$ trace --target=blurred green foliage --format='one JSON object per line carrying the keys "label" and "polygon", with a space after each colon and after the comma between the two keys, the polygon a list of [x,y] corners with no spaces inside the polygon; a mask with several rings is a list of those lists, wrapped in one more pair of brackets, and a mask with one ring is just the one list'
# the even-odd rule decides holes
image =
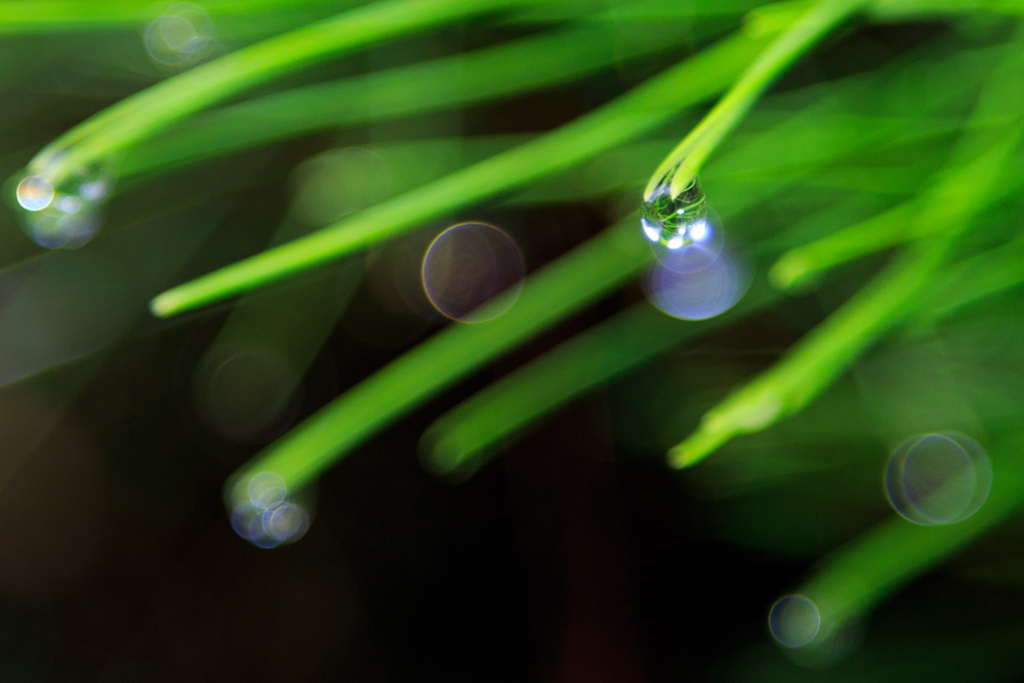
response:
{"label": "blurred green foliage", "polygon": [[[419,444],[423,465],[443,477],[467,478],[540,422],[577,397],[606,386],[616,438],[626,452],[664,454],[679,473],[681,493],[706,502],[708,535],[758,551],[817,561],[797,590],[819,606],[823,649],[915,577],[930,571],[1017,512],[1024,500],[1020,450],[1020,305],[1014,290],[1024,279],[1024,250],[1019,236],[1024,53],[1017,26],[1024,6],[1013,2],[795,0],[770,5],[652,0],[385,0],[350,7],[322,0],[205,3],[220,42],[216,52],[176,74],[141,57],[98,80],[102,94],[48,127],[68,129],[51,142],[29,136],[6,145],[4,162],[13,174],[8,193],[28,173],[60,190],[83,168],[115,166],[120,178],[101,236],[80,250],[42,253],[3,234],[10,256],[0,278],[8,297],[0,314],[0,380],[7,386],[78,359],[97,357],[139,327],[143,304],[164,318],[212,304],[234,307],[203,359],[214,366],[237,349],[266,347],[288,362],[281,395],[290,396],[391,241],[418,244],[417,232],[479,207],[589,206],[611,226],[529,274],[520,289],[484,305],[504,313],[485,323],[449,325],[352,387],[269,445],[226,484],[229,510],[250,499],[253,477],[270,472],[299,493],[356,447],[440,393],[549,329],[626,288],[655,260],[635,213],[646,193],[668,179],[676,191],[699,170],[708,199],[753,273],[750,289],[734,309],[704,321],[676,320],[633,296],[611,316],[513,369],[436,420]],[[948,526],[918,526],[892,513],[879,480],[888,453],[910,436],[944,429],[968,433],[990,450],[994,475],[990,498],[974,517]],[[8,0],[0,3],[0,34],[25,41],[66,34],[84,40],[137,34],[162,15],[147,2]],[[240,190],[283,163],[263,148],[314,132],[335,136],[296,170],[293,207],[272,234],[246,234],[214,250],[204,246]],[[445,117],[533,95],[543,100],[611,75],[625,81],[555,116],[549,129],[446,130]],[[851,31],[928,21],[925,36],[890,55],[844,54]],[[1024,670],[1014,630],[959,645],[956,657],[997,660],[1011,673]],[[887,680],[891,658],[874,642],[827,680]],[[734,680],[801,680],[760,649],[735,664]],[[37,67],[19,49],[0,48],[0,89],[10,92]],[[909,663],[899,680],[1003,680],[942,672]],[[847,67],[831,74],[801,65],[816,50],[836,50]],[[846,656],[822,650],[792,656],[812,668]],[[373,141],[373,131],[388,124],[414,133]],[[737,329],[764,331],[764,343],[734,338]],[[908,645],[907,661],[931,657]],[[141,325],[155,334],[176,322]],[[16,131],[19,114],[0,115]],[[478,35],[446,34],[467,25]],[[118,272],[116,287],[100,275]]]}

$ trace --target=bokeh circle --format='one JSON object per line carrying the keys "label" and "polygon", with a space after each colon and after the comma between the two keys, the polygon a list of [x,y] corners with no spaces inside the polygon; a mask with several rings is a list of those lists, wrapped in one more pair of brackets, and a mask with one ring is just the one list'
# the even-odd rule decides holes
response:
{"label": "bokeh circle", "polygon": [[885,489],[890,503],[899,514],[911,521],[925,525],[949,524],[964,520],[974,514],[984,503],[988,496],[992,482],[992,470],[987,454],[977,442],[965,435],[953,432],[922,434],[906,441],[897,448],[889,459],[885,472]]}
{"label": "bokeh circle", "polygon": [[[424,290],[431,304],[445,317],[461,322],[482,322],[498,317],[515,303],[524,274],[523,256],[516,242],[500,228],[484,223],[463,223],[448,228],[437,236],[426,250],[421,271]],[[491,302],[500,293],[501,298]],[[492,303],[481,309],[486,302]]]}

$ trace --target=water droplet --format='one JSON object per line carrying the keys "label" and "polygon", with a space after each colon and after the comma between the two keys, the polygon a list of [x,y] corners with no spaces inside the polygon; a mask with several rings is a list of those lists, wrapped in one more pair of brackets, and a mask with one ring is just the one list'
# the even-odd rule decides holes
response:
{"label": "water droplet", "polygon": [[[499,228],[484,223],[464,223],[449,228],[437,236],[428,248],[423,260],[422,273],[424,290],[432,305],[442,314],[451,319],[462,322],[483,322],[499,316],[512,306],[518,293],[524,273],[523,259],[518,246],[512,238]],[[497,309],[490,307],[482,314],[475,309],[502,292],[506,293]]]}
{"label": "water droplet", "polygon": [[199,6],[188,3],[178,3],[170,7],[149,25],[145,33],[144,40],[147,51],[156,62],[166,66],[182,66],[196,62],[210,54],[213,44],[213,24],[207,13]]}
{"label": "water droplet", "polygon": [[798,595],[789,595],[781,598],[772,606],[769,615],[769,626],[772,636],[782,645],[789,648],[799,648],[810,644],[818,634],[821,624],[821,618],[817,606],[808,598]]}
{"label": "water droplet", "polygon": [[310,524],[310,515],[307,507],[296,500],[290,493],[281,477],[272,472],[261,472],[250,479],[248,489],[248,499],[237,502],[231,512],[232,527],[238,535],[258,547],[267,549],[298,541],[308,531]]}
{"label": "water droplet", "polygon": [[646,237],[652,244],[659,262],[666,268],[683,273],[693,273],[707,268],[718,259],[724,246],[724,234],[721,223],[716,214],[708,209],[705,196],[698,182],[695,178],[690,186],[676,197],[672,197],[669,183],[660,185],[641,206],[641,227]]}
{"label": "water droplet", "polygon": [[67,248],[77,248],[89,242],[97,233],[102,222],[100,208],[112,190],[114,182],[113,164],[105,163],[88,170],[73,174],[55,188],[45,174],[26,175],[18,184],[16,192],[17,204],[26,210],[21,216],[25,232],[38,244],[48,249]]}
{"label": "water droplet", "polygon": [[975,440],[952,431],[918,436],[904,442],[891,456],[885,471],[885,487],[890,503],[899,514],[911,521],[925,525],[949,524],[967,519],[983,505],[991,488],[992,478],[991,465],[985,452]]}
{"label": "water droplet", "polygon": [[726,311],[738,302],[748,288],[750,279],[746,269],[737,257],[727,252],[723,252],[705,268],[692,272],[682,272],[668,267],[662,262],[655,263],[649,270],[644,282],[644,289],[651,303],[668,315],[685,320],[699,320],[714,317]]}

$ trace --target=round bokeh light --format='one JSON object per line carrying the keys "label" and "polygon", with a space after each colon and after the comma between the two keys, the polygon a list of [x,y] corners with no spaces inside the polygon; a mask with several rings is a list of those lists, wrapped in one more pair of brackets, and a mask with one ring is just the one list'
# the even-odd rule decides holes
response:
{"label": "round bokeh light", "polygon": [[[422,266],[422,278],[424,290],[431,304],[444,316],[460,322],[483,322],[499,316],[515,303],[524,273],[523,259],[519,247],[509,235],[497,227],[481,223],[463,223],[449,228],[437,236],[427,249]],[[481,311],[477,309],[500,293],[503,297]]]}
{"label": "round bokeh light", "polygon": [[808,598],[798,595],[788,595],[779,599],[772,607],[769,614],[769,627],[772,635],[778,643],[789,648],[799,648],[810,644],[818,634],[821,624],[821,618],[817,606]]}
{"label": "round bokeh light", "polygon": [[905,441],[890,457],[885,472],[885,488],[889,501],[898,513],[909,520],[924,525],[948,524],[964,520],[974,514],[984,503],[988,496],[992,481],[992,471],[988,456],[977,442],[961,433],[942,432],[921,435]]}
{"label": "round bokeh light", "polygon": [[714,317],[728,310],[740,300],[749,285],[749,276],[739,260],[727,252],[722,252],[705,268],[692,272],[683,272],[669,268],[659,261],[648,272],[644,282],[645,291],[652,304],[668,315],[685,320],[699,320]]}

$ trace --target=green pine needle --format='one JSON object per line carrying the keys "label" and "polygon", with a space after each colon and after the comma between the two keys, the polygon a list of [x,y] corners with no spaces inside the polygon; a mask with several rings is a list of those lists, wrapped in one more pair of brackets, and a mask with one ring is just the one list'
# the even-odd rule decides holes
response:
{"label": "green pine needle", "polygon": [[167,316],[214,302],[295,274],[388,239],[432,219],[567,168],[636,137],[675,116],[679,110],[703,100],[727,86],[769,39],[739,35],[723,40],[601,108],[531,142],[371,208],[302,239],[265,252],[165,292],[153,300],[151,308],[155,315]]}
{"label": "green pine needle", "polygon": [[82,169],[88,169],[176,122],[223,101],[258,84],[311,65],[332,56],[364,47],[384,39],[440,25],[465,17],[543,0],[380,0],[237,51],[171,78],[127,98],[72,129],[42,150],[27,166],[31,174],[43,175],[56,187]]}
{"label": "green pine needle", "polygon": [[[644,194],[649,198],[664,181],[671,180],[671,196],[676,196],[688,186],[708,157],[730,131],[735,128],[765,90],[781,72],[836,26],[867,4],[865,0],[819,0],[796,18],[758,57],[744,72],[738,81],[721,100],[666,158],[653,174]],[[768,23],[773,28],[778,28],[778,23]]]}
{"label": "green pine needle", "polygon": [[[652,259],[651,249],[637,231],[635,214],[527,278],[514,304],[502,315],[487,322],[449,327],[410,351],[347,392],[280,439],[249,463],[232,479],[228,495],[233,504],[246,500],[248,479],[262,472],[273,472],[282,478],[290,490],[299,490],[337,462],[353,448],[430,397],[563,318],[574,313],[632,277]],[[508,303],[500,296],[486,305],[502,311]]]}

